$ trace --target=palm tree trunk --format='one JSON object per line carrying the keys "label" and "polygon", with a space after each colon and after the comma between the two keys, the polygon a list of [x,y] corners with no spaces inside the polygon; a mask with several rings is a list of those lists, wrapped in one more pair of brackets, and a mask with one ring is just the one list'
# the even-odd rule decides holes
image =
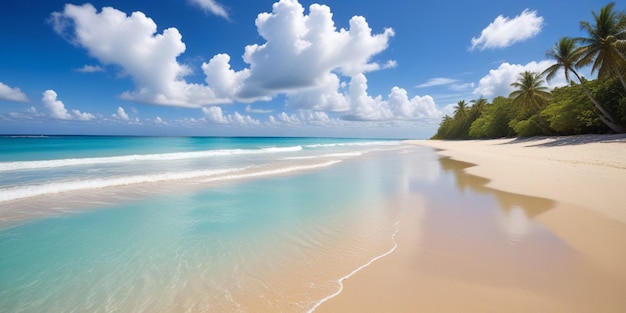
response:
{"label": "palm tree trunk", "polygon": [[[590,90],[586,86],[583,79],[575,72],[573,72],[580,82],[583,89],[585,93],[594,105],[600,112],[599,117],[602,122],[613,131],[617,133],[622,133],[626,132],[626,129],[620,125],[616,123],[614,119],[609,112],[604,109],[591,94]],[[623,77],[622,80],[623,83]]]}
{"label": "palm tree trunk", "polygon": [[616,63],[613,68],[619,79],[621,83],[625,90],[626,90],[626,82],[620,70],[618,65]]}

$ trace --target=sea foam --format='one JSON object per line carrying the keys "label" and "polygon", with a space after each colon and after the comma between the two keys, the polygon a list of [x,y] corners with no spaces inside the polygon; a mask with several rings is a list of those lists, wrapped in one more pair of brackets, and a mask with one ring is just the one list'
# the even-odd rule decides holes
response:
{"label": "sea foam", "polygon": [[102,179],[82,179],[70,181],[64,181],[33,185],[28,185],[5,188],[0,189],[0,202],[4,202],[37,196],[67,192],[123,186],[137,184],[162,182],[178,180],[198,179],[202,182],[209,182],[249,178],[263,176],[278,175],[292,172],[308,170],[331,166],[340,162],[340,160],[330,160],[330,161],[318,163],[301,165],[297,165],[268,169],[261,166],[223,169],[213,170],[202,170],[183,172],[172,172],[144,175],[125,176]]}
{"label": "sea foam", "polygon": [[227,156],[244,155],[265,154],[295,152],[302,150],[302,146],[281,147],[273,147],[258,149],[227,149],[184,152],[153,154],[141,154],[117,156],[88,158],[75,158],[48,160],[32,161],[0,162],[0,171],[8,171],[32,169],[51,168],[73,166],[81,166],[122,163],[146,161],[165,161]]}
{"label": "sea foam", "polygon": [[146,183],[150,183],[177,180],[189,179],[214,176],[243,170],[245,168],[235,168],[231,169],[209,170],[192,171],[179,173],[165,173],[145,175],[126,176],[102,179],[86,179],[70,181],[65,181],[33,185],[18,186],[0,189],[0,202],[2,202],[43,195],[74,191],[94,189]]}

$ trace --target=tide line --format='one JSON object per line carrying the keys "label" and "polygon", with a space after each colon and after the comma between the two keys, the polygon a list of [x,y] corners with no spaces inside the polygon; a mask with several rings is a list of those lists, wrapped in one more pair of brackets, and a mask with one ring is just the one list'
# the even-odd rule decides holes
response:
{"label": "tide line", "polygon": [[315,311],[319,306],[331,299],[337,296],[342,292],[344,287],[343,282],[347,279],[351,277],[363,269],[369,266],[380,259],[387,256],[395,251],[398,245],[395,239],[398,233],[399,229],[399,220],[394,223],[395,230],[392,236],[393,246],[390,250],[370,260],[370,261],[354,270],[348,274],[338,279],[339,288],[336,292],[325,297],[319,300],[312,308],[307,311],[307,313],[311,313]]}

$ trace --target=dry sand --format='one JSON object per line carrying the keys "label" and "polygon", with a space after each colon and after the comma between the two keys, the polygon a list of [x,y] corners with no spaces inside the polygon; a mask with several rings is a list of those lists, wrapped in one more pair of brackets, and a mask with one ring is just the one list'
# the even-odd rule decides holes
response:
{"label": "dry sand", "polygon": [[466,173],[488,179],[486,187],[506,192],[553,200],[555,207],[531,217],[544,225],[570,247],[574,255],[566,267],[562,264],[547,275],[539,272],[534,278],[532,273],[511,273],[506,264],[491,265],[488,257],[480,258],[480,247],[474,247],[475,252],[474,260],[459,261],[458,254],[444,253],[419,246],[420,230],[411,226],[413,221],[420,219],[420,199],[397,199],[397,206],[405,208],[399,224],[396,250],[345,281],[342,293],[321,305],[315,312],[626,312],[626,135],[606,135],[600,136],[549,137],[529,139],[503,139],[479,141],[412,141],[412,143],[436,148],[441,156],[474,164],[463,169]]}

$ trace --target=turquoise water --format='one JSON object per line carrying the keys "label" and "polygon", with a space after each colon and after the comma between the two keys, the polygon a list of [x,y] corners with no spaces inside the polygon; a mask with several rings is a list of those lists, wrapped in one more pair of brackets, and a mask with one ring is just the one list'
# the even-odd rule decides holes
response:
{"label": "turquoise water", "polygon": [[0,202],[65,192],[190,179],[216,179],[226,174],[251,175],[269,167],[278,171],[290,171],[328,165],[355,156],[394,145],[398,142],[341,139],[305,138],[247,138],[193,137],[100,137],[78,136],[26,137],[6,137],[0,137]]}
{"label": "turquoise water", "polygon": [[[406,148],[400,142],[351,140],[303,139],[146,138],[144,143],[141,138],[87,137],[54,138],[17,138],[16,142],[26,141],[23,147],[4,148],[13,153],[13,159],[4,153],[2,188],[6,198],[0,205],[5,227],[0,233],[0,310],[8,312],[137,312],[292,311],[306,311],[324,297],[338,290],[338,279],[393,248],[392,234],[396,231],[397,212],[379,204],[395,190],[395,179],[403,167],[367,156]],[[133,177],[162,177],[156,180],[133,180]],[[27,212],[13,218],[7,211]],[[43,140],[38,152],[32,140]],[[128,190],[159,190],[130,194]],[[72,206],[71,212],[59,209]],[[183,174],[181,180],[173,174]]]}
{"label": "turquoise water", "polygon": [[[567,247],[546,228],[532,220],[532,216],[550,209],[551,201],[494,193],[458,168],[459,163],[438,158],[432,150],[395,141],[299,138],[190,138],[75,137],[3,138],[0,170],[0,312],[307,312],[341,291],[343,280],[377,259],[393,252],[402,210],[417,210],[421,219],[402,223],[420,230],[422,239],[415,252],[438,251],[459,255],[459,261],[488,255],[491,263],[505,265],[522,287],[529,272],[548,277],[553,270],[567,264]],[[479,245],[481,256],[473,255]]]}

